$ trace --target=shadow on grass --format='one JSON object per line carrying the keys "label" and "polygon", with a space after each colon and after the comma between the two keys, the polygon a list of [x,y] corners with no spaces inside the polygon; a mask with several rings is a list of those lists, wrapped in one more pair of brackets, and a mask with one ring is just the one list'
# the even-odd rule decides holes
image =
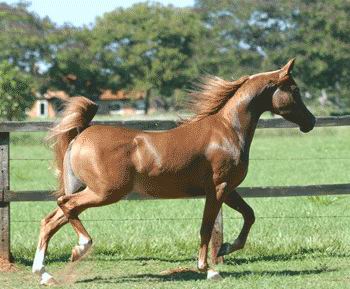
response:
{"label": "shadow on grass", "polygon": [[[350,253],[325,253],[325,251],[317,248],[301,248],[301,249],[288,253],[272,254],[248,256],[244,257],[235,256],[234,254],[225,257],[225,265],[239,265],[258,262],[273,261],[280,261],[303,260],[312,257],[327,257],[346,258],[350,257]],[[197,262],[197,257],[188,258],[184,257],[183,258],[179,257],[172,257],[164,258],[156,256],[153,257],[151,256],[120,257],[115,254],[108,254],[105,253],[101,254],[93,255],[93,259],[100,261],[135,261],[139,262],[146,261],[155,261],[172,263],[187,262]]]}
{"label": "shadow on grass", "polygon": [[[230,265],[239,265],[243,264],[259,262],[266,261],[284,261],[297,260],[301,260],[305,259],[309,257],[313,254],[321,253],[319,250],[315,249],[303,249],[296,252],[290,253],[279,254],[261,255],[245,257],[236,257],[232,256],[225,259],[225,264]],[[333,256],[332,254],[332,257],[344,257],[342,256],[337,256],[339,255]],[[348,256],[343,256],[346,257]]]}
{"label": "shadow on grass", "polygon": [[[142,256],[136,257],[127,257],[123,258],[123,257],[112,256],[113,258],[111,259],[114,261],[135,261],[139,262],[148,261],[155,261],[172,263],[185,262],[193,261],[194,262],[197,260],[196,257],[188,258],[170,258],[172,257],[167,258]],[[112,257],[108,255],[99,255],[92,257],[96,260],[102,261],[106,260],[106,256],[110,257],[108,258]],[[106,261],[110,261],[110,259],[109,260]]]}
{"label": "shadow on grass", "polygon": [[[344,253],[330,253],[324,254],[324,251],[318,249],[306,248],[291,253],[258,255],[254,256],[241,257],[237,257],[233,255],[227,257],[225,260],[225,265],[239,265],[258,262],[273,261],[279,261],[302,260],[310,257],[314,257],[319,255],[326,257],[335,257],[339,258],[350,257],[350,254]],[[91,261],[108,262],[114,261],[116,262],[120,261],[121,262],[129,261],[142,262],[154,261],[171,263],[188,262],[196,262],[196,257],[187,258],[185,257],[180,258],[168,257],[163,258],[156,256],[145,256],[125,257],[121,257],[114,253],[108,254],[104,253],[100,254],[97,252],[93,252],[93,255],[89,257]],[[70,258],[70,254],[68,252],[60,254],[48,255],[46,261],[47,265],[58,262],[63,263],[68,262]],[[32,266],[33,258],[24,257],[18,254],[15,254],[15,263],[21,264],[27,266]]]}
{"label": "shadow on grass", "polygon": [[[66,253],[61,255],[53,257],[49,256],[47,256],[46,260],[46,264],[48,264],[58,262],[68,262],[70,258],[70,254],[69,254]],[[25,266],[32,266],[33,261],[34,257],[34,253],[33,256],[33,258],[28,258],[16,255],[14,257],[14,262]]]}
{"label": "shadow on grass", "polygon": [[[141,274],[125,276],[117,277],[102,277],[98,276],[93,278],[86,279],[75,282],[78,283],[107,283],[107,284],[131,282],[154,282],[177,281],[195,281],[206,280],[206,274],[192,271],[186,272],[181,272],[174,274],[169,275],[155,274]],[[256,276],[289,276],[310,275],[337,271],[334,269],[313,269],[311,270],[298,270],[264,271],[253,271],[249,270],[238,272],[219,272],[223,278],[234,278],[238,279],[249,275]]]}
{"label": "shadow on grass", "polygon": [[[117,262],[120,261],[132,261],[141,262],[154,261],[172,263],[187,262],[191,261],[196,262],[196,257],[188,258],[185,257],[181,258],[170,258],[172,257],[167,258],[142,256],[136,257],[121,257],[114,254],[106,255],[108,254],[98,254],[98,253],[89,258],[93,261],[97,261],[101,262],[106,261],[108,262],[113,261]],[[46,264],[50,266],[50,263],[54,263],[58,262],[63,263],[70,261],[70,254],[66,253],[63,253],[58,255],[52,256],[48,255],[46,258]],[[33,261],[34,255],[33,253],[33,258],[24,257],[16,253],[14,257],[14,262],[26,266],[31,266]]]}

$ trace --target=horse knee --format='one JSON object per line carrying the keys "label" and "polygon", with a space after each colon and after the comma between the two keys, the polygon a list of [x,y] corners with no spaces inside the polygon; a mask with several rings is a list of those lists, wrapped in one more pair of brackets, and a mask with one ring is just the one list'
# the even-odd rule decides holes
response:
{"label": "horse knee", "polygon": [[65,195],[61,196],[57,199],[57,205],[60,207],[66,203],[70,198],[69,196]]}
{"label": "horse knee", "polygon": [[46,217],[42,219],[40,223],[40,227],[42,231],[46,226],[49,221],[47,218],[48,217]]}
{"label": "horse knee", "polygon": [[67,201],[71,200],[70,196],[62,196],[57,199],[57,203],[66,218],[69,219],[77,216],[77,213],[75,209],[74,202],[69,202]]}

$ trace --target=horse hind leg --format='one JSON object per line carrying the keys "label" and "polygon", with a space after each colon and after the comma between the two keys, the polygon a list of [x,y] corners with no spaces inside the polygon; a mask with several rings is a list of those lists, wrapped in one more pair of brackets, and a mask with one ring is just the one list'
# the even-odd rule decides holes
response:
{"label": "horse hind leg", "polygon": [[56,283],[52,276],[45,270],[44,261],[49,242],[53,235],[64,225],[69,221],[64,215],[63,211],[59,207],[52,212],[42,219],[41,224],[38,246],[35,255],[32,268],[32,272],[40,276],[40,284],[45,285],[50,285]]}
{"label": "horse hind leg", "polygon": [[92,239],[88,233],[78,217],[76,216],[77,217],[70,218],[69,221],[76,233],[79,239],[78,240],[78,245],[75,246],[72,250],[72,252],[70,260],[74,262],[78,260],[84,256],[88,252],[92,245]]}
{"label": "horse hind leg", "polygon": [[123,194],[119,195],[107,194],[101,195],[96,193],[87,187],[82,191],[71,195],[67,195],[60,197],[57,201],[58,205],[62,210],[75,231],[78,237],[79,241],[78,245],[72,249],[71,261],[76,261],[85,255],[87,251],[88,251],[92,244],[92,240],[90,236],[80,220],[78,216],[81,212],[88,208],[101,206],[109,204],[116,202],[122,198]]}

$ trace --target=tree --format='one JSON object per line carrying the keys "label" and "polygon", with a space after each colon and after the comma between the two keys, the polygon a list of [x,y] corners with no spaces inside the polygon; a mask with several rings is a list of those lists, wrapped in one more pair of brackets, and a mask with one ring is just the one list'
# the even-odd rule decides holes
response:
{"label": "tree", "polygon": [[77,28],[69,26],[65,26],[58,29],[47,38],[50,46],[50,56],[47,60],[49,67],[47,74],[49,75],[45,88],[64,90],[71,95],[83,95],[95,100],[100,94],[102,89],[110,86],[112,79],[105,75],[98,59],[99,52],[92,49],[92,44],[91,31],[87,28]]}
{"label": "tree", "polygon": [[278,2],[274,1],[259,1],[197,0],[196,7],[203,16],[203,20],[211,34],[210,43],[216,43],[211,53],[218,56],[223,61],[207,56],[202,59],[216,59],[212,62],[212,67],[220,67],[216,70],[224,75],[231,69],[241,73],[262,70],[272,70],[279,67],[292,57],[297,57],[297,63],[294,73],[303,91],[314,103],[318,101],[320,95],[327,96],[328,101],[339,108],[345,110],[350,104],[350,99],[348,95],[350,88],[350,75],[349,71],[350,63],[350,26],[348,22],[350,15],[350,2],[345,0],[323,1],[296,0],[292,1],[283,0]]}
{"label": "tree", "polygon": [[40,74],[40,65],[42,64],[44,57],[48,51],[48,46],[46,40],[47,35],[51,32],[54,27],[48,18],[41,19],[41,18],[27,10],[28,4],[22,2],[12,6],[4,3],[0,3],[0,61],[5,60],[17,67],[22,71],[29,72],[34,76]]}
{"label": "tree", "polygon": [[201,23],[198,15],[190,10],[171,7],[165,7],[158,4],[137,4],[128,9],[118,9],[109,13],[98,19],[94,31],[96,50],[99,54],[103,69],[107,77],[118,77],[119,88],[141,90],[146,92],[145,103],[145,112],[147,113],[150,94],[151,90],[156,90],[162,96],[170,96],[178,88],[183,88],[187,83],[195,78],[198,74],[197,68],[191,60],[194,54],[194,45],[201,32]]}
{"label": "tree", "polygon": [[10,64],[6,61],[2,61],[0,64],[0,118],[8,120],[19,120],[25,118],[25,110],[33,104],[35,98],[32,92],[30,87],[31,79],[29,75],[23,72],[17,67]]}
{"label": "tree", "polygon": [[203,24],[207,32],[202,35],[199,45],[199,52],[196,54],[202,70],[211,74],[218,75],[228,78],[241,76],[241,75],[254,73],[260,70],[264,56],[256,45],[255,45],[247,38],[249,22],[254,11],[255,6],[254,2],[219,0],[197,0],[195,3],[195,10],[201,14]]}
{"label": "tree", "polygon": [[311,98],[318,101],[319,97],[322,95],[327,97],[329,101],[339,109],[345,110],[350,108],[350,100],[348,96],[350,89],[350,27],[348,22],[350,17],[350,1],[338,0],[324,2],[320,1],[295,0],[291,4],[285,1],[285,12],[291,16],[288,24],[290,28],[282,35],[284,44],[280,49],[272,51],[266,49],[270,63],[276,64],[284,61],[291,55],[297,56],[297,63],[295,73],[302,84],[304,91],[308,91]]}
{"label": "tree", "polygon": [[[36,92],[40,90],[43,85],[46,81],[45,69],[48,64],[44,59],[48,57],[49,46],[47,40],[47,36],[53,31],[54,26],[48,18],[42,19],[34,13],[28,11],[28,3],[21,2],[12,6],[5,3],[0,3],[0,63],[4,63],[11,64],[12,69],[5,68],[10,71],[17,70],[19,82],[14,86],[18,85],[23,88],[24,83],[30,82],[31,90]],[[24,108],[22,113],[15,110],[15,106],[23,108],[22,104],[30,104],[32,101],[32,93],[23,93],[14,91],[14,99],[27,96],[29,98],[21,100],[20,103],[14,102],[11,109],[9,103],[5,106],[11,110],[8,115],[2,110],[2,116],[7,115],[8,118],[24,118]],[[8,66],[4,65],[3,69]]]}

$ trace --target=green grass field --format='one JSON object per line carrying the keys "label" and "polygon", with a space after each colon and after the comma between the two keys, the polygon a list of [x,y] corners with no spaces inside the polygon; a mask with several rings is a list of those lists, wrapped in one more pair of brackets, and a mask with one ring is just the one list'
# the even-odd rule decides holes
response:
{"label": "green grass field", "polygon": [[[186,272],[170,275],[159,274],[164,270],[180,267],[195,268],[197,251],[199,243],[199,230],[204,200],[133,201],[120,203],[106,207],[91,209],[81,215],[94,241],[92,254],[73,268],[66,264],[71,250],[77,240],[69,224],[57,233],[50,244],[47,262],[48,270],[58,277],[65,276],[62,287],[81,288],[350,288],[350,198],[346,196],[333,197],[304,197],[247,199],[248,203],[255,209],[257,220],[250,234],[246,248],[227,257],[224,265],[217,266],[224,279],[218,282],[207,281],[205,274]],[[243,186],[291,185],[349,183],[350,156],[349,152],[350,128],[337,128],[317,129],[304,136],[296,130],[258,130],[252,146],[250,169]],[[39,220],[56,206],[53,202],[11,203],[11,236],[12,250],[19,271],[14,273],[0,273],[0,288],[39,288],[37,278],[31,275],[30,268],[35,251],[39,228]],[[27,190],[54,189],[55,184],[50,161],[44,160],[23,161],[18,159],[32,159],[51,158],[50,150],[41,143],[42,133],[29,134],[17,133],[11,136],[11,190]],[[224,206],[224,223],[225,241],[232,241],[239,231],[242,224],[241,216]]]}

